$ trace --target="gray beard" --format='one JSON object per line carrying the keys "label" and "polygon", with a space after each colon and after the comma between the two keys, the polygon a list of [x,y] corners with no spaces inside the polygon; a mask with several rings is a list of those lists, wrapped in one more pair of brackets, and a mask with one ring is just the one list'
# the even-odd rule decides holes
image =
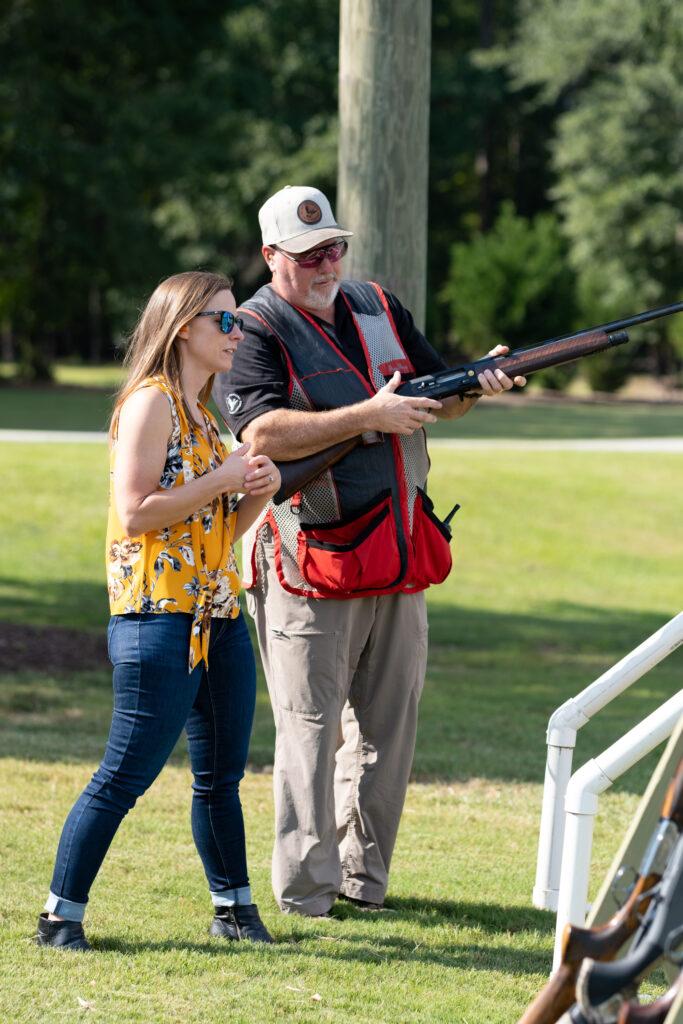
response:
{"label": "gray beard", "polygon": [[340,288],[340,283],[338,280],[316,288],[311,287],[307,296],[307,305],[309,309],[325,310],[334,303]]}

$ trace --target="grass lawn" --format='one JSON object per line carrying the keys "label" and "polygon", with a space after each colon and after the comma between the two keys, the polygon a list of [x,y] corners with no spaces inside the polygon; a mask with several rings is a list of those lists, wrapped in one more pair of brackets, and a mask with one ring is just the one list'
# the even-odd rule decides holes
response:
{"label": "grass lawn", "polygon": [[[252,879],[265,920],[279,941],[273,950],[226,947],[206,935],[210,912],[189,828],[189,774],[182,742],[159,780],[124,823],[93,890],[87,930],[100,951],[91,957],[60,957],[29,942],[47,885],[62,819],[98,761],[109,724],[110,680],[107,671],[40,674],[17,668],[0,678],[0,746],[3,756],[0,920],[1,1022],[61,1022],[92,1015],[93,1020],[146,1024],[276,1021],[507,1023],[514,1021],[544,980],[552,956],[553,918],[531,907],[547,718],[551,711],[670,618],[681,606],[683,459],[677,455],[626,453],[452,453],[436,450],[430,488],[440,513],[459,500],[463,506],[456,518],[456,568],[446,584],[429,592],[431,646],[415,769],[394,861],[388,905],[391,912],[373,918],[343,906],[337,919],[316,922],[278,915],[270,891],[272,722],[261,680],[250,770],[243,787]],[[0,621],[105,629],[103,554],[107,471],[105,446],[4,445]],[[580,733],[575,764],[595,754],[680,687],[682,650],[656,668]],[[601,799],[595,838],[592,889],[596,891],[657,758],[653,754]]]}

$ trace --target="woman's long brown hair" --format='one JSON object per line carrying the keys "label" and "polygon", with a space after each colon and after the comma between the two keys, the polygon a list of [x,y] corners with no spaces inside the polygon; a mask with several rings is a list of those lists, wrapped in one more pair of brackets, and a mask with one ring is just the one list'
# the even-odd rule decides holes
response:
{"label": "woman's long brown hair", "polygon": [[[177,337],[179,329],[200,312],[211,298],[221,290],[232,290],[233,282],[223,275],[201,271],[191,271],[174,275],[161,282],[150,297],[131,336],[124,363],[129,370],[129,375],[116,396],[110,424],[110,440],[115,435],[121,407],[132,392],[148,377],[160,374],[166,378],[182,401],[180,344]],[[214,378],[212,374],[198,397],[205,404],[211,393]]]}

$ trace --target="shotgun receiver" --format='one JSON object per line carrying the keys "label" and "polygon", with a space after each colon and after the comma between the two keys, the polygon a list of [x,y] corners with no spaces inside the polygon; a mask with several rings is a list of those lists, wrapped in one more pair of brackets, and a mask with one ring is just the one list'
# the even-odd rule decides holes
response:
{"label": "shotgun receiver", "polygon": [[639,873],[627,900],[618,912],[605,924],[594,928],[588,928],[567,924],[563,935],[562,962],[522,1016],[517,1024],[554,1024],[573,1004],[576,979],[583,960],[588,957],[596,961],[613,960],[622,946],[636,931],[654,895],[653,889],[659,883],[683,827],[683,759],[680,760],[676,773],[669,785],[663,802],[659,821],[641,862]]}
{"label": "shotgun receiver", "polygon": [[[504,356],[486,357],[474,362],[410,380],[398,387],[397,393],[404,396],[440,399],[458,395],[464,398],[472,393],[478,386],[478,375],[487,369],[501,369],[511,378],[554,366],[559,366],[629,341],[626,328],[683,311],[683,302],[678,302],[573,334],[547,340],[536,345],[516,350]],[[280,504],[333,465],[360,444],[382,443],[383,436],[374,432],[369,432],[351,438],[300,459],[278,462],[282,483],[273,500],[275,504]]]}

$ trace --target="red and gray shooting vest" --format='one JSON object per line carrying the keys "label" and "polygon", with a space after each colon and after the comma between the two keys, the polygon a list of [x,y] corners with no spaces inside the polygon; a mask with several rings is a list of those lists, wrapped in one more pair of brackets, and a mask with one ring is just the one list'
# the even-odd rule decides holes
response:
{"label": "red and gray shooting vest", "polygon": [[[442,581],[452,568],[448,530],[436,517],[425,489],[429,463],[423,429],[408,436],[386,435],[381,443],[369,446],[360,445],[281,505],[268,504],[262,516],[243,537],[244,585],[253,588],[264,569],[263,543],[272,541],[275,568],[282,587],[290,593],[308,597],[341,599],[403,591],[413,592]],[[404,375],[416,372],[401,343],[383,291],[376,284],[345,281],[340,293],[350,312],[366,358],[371,385],[310,314],[286,302],[267,284],[239,309],[278,339],[289,373],[289,408],[301,411],[328,410],[365,401],[377,392],[397,369]]]}

